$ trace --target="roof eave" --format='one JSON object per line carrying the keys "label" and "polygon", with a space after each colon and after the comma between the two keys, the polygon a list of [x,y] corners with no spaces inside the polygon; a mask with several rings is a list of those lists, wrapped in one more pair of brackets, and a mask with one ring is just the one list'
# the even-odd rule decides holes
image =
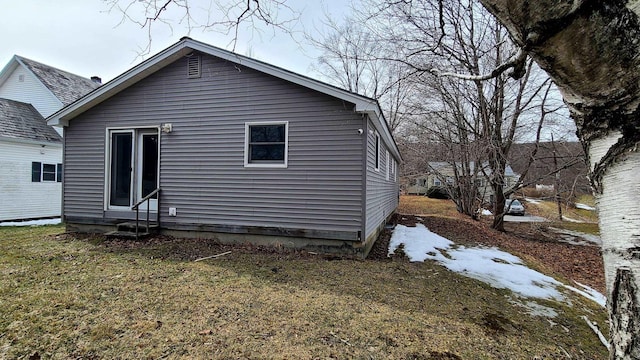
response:
{"label": "roof eave", "polygon": [[355,105],[354,111],[368,115],[372,118],[377,130],[382,134],[384,139],[391,146],[391,151],[398,160],[402,158],[382,113],[379,105],[376,100],[362,96],[293,72],[250,58],[228,51],[186,37],[145,61],[122,74],[104,85],[48,117],[47,124],[54,126],[68,126],[70,120],[135,83],[150,75],[179,58],[193,51],[197,51],[227,60],[285,80],[348,102]]}

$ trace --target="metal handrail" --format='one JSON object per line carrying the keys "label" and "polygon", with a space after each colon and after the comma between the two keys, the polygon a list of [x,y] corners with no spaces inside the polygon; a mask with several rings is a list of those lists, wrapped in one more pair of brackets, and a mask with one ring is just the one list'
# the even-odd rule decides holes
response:
{"label": "metal handrail", "polygon": [[[147,202],[146,215],[146,228],[149,232],[149,200],[155,195],[160,193],[161,188],[156,188],[156,189],[143,198],[135,204],[133,205],[132,209],[136,211],[136,242],[139,238],[139,207],[142,203]],[[158,209],[159,207],[159,196],[158,197]],[[157,214],[159,224],[159,213],[158,216]]]}

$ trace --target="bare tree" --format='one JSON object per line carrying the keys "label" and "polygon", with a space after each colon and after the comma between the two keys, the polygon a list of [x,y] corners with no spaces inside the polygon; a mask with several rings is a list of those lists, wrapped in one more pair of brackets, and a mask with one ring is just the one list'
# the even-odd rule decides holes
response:
{"label": "bare tree", "polygon": [[[376,43],[395,50],[384,59],[400,63],[422,76],[411,77],[420,96],[411,96],[414,122],[424,131],[431,132],[447,150],[438,160],[449,162],[455,182],[446,185],[460,212],[475,217],[482,201],[478,181],[485,181],[490,185],[493,196],[494,228],[504,231],[503,221],[505,197],[513,193],[513,188],[507,188],[505,177],[508,156],[511,146],[526,128],[533,128],[534,139],[539,140],[541,128],[551,110],[546,105],[551,81],[530,61],[523,64],[520,81],[510,80],[502,73],[486,77],[515,57],[521,57],[502,26],[477,3],[467,2],[461,7],[460,2],[412,1],[395,2],[371,0],[366,7],[374,10],[365,16],[370,22],[370,31],[380,36]],[[460,77],[470,81],[461,81]]]}
{"label": "bare tree", "polygon": [[409,115],[406,104],[413,91],[413,83],[411,79],[414,73],[406,66],[400,63],[386,59],[386,54],[389,50],[388,44],[381,43],[367,29],[360,26],[358,21],[347,17],[342,23],[338,23],[326,13],[322,31],[317,29],[312,33],[306,35],[307,41],[322,52],[314,69],[325,80],[350,91],[374,98],[380,102],[391,131],[395,132],[400,126],[406,122]]}

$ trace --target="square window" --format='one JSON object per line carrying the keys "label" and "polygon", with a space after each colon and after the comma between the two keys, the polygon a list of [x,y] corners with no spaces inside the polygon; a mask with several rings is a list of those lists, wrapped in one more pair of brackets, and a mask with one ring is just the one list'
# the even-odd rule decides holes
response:
{"label": "square window", "polygon": [[42,181],[50,181],[55,182],[56,180],[56,165],[52,164],[43,164],[42,167]]}
{"label": "square window", "polygon": [[288,122],[273,122],[271,123],[245,123],[245,167],[287,167],[288,137]]}

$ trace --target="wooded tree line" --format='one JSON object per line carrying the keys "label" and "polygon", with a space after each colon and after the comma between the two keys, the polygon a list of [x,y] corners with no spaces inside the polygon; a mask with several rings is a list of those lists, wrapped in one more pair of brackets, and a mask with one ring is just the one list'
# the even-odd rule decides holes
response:
{"label": "wooded tree line", "polygon": [[[539,141],[542,131],[552,124],[561,105],[553,103],[551,79],[560,92],[574,122],[585,153],[598,208],[610,319],[611,359],[640,359],[640,205],[640,185],[636,176],[640,164],[640,0],[570,1],[544,0],[364,0],[355,4],[354,15],[323,38],[313,38],[317,45],[327,45],[319,68],[345,88],[378,98],[393,129],[415,143],[427,141],[451,144],[452,162],[469,163],[481,158],[488,163],[490,171],[485,173],[496,193],[496,214],[500,213],[509,189],[502,189],[506,161],[514,143],[526,134]],[[285,0],[216,0],[209,2],[207,16],[196,25],[232,31],[242,23],[258,22],[281,28],[296,17],[292,2]],[[188,0],[140,1],[106,0],[113,8],[122,11],[124,20],[136,21],[149,30],[154,22],[165,21],[162,14],[171,6],[183,11],[179,23],[197,23]],[[460,180],[473,179],[480,167],[461,167]],[[534,158],[539,147],[533,147],[529,157]],[[495,218],[494,227],[501,228],[501,219]],[[292,14],[289,19],[278,16],[284,13]],[[549,77],[537,70],[539,66]]]}

